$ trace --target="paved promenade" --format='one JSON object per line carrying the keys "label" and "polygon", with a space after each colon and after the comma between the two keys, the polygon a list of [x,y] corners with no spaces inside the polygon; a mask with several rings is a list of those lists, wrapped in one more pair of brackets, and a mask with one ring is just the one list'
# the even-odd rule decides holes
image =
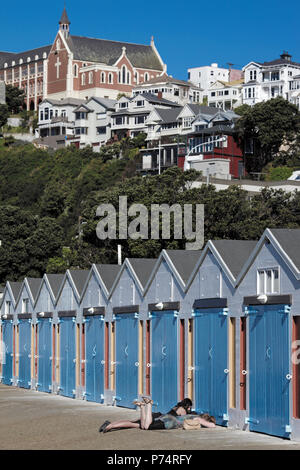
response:
{"label": "paved promenade", "polygon": [[[139,417],[138,411],[106,406],[88,402],[7,386],[0,384],[0,450],[107,450],[111,451],[124,450],[129,451],[154,450],[176,451],[180,453],[188,454],[187,450],[260,450],[264,449],[283,450],[300,450],[300,444],[270,436],[219,427],[212,429],[202,429],[198,431],[170,430],[144,431],[136,429],[117,431],[105,434],[99,433],[98,429],[104,420],[134,419]],[[112,456],[116,459],[116,454],[112,452]]]}

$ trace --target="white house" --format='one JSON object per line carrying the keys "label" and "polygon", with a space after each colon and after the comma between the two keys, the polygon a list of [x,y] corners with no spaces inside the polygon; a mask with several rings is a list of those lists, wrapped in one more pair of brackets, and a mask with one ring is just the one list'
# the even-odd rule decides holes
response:
{"label": "white house", "polygon": [[259,102],[262,102],[280,96],[288,100],[291,98],[290,89],[290,83],[294,76],[299,75],[300,71],[300,63],[294,62],[291,61],[291,55],[284,51],[280,56],[280,58],[272,61],[260,63],[261,62],[250,62],[243,68],[244,74],[243,97],[243,103],[251,106]]}
{"label": "white house", "polygon": [[79,148],[89,145],[93,146],[95,151],[99,150],[100,146],[106,143],[111,138],[110,123],[110,117],[115,105],[115,101],[103,98],[93,97],[86,101],[73,98],[69,98],[61,100],[46,99],[39,105],[39,115],[37,137],[38,137],[37,144],[44,145],[55,149],[69,145],[73,143]]}
{"label": "white house", "polygon": [[79,148],[85,147],[87,145],[92,145],[95,151],[99,151],[101,146],[105,144],[111,137],[111,115],[115,109],[115,105],[116,101],[108,99],[96,97],[92,97],[83,104],[81,104],[73,110],[74,120],[74,135],[68,138],[68,144],[73,143]]}
{"label": "white house", "polygon": [[133,95],[136,96],[137,94],[150,93],[158,96],[158,97],[173,101],[179,105],[183,106],[187,103],[197,103],[202,102],[202,91],[199,87],[195,86],[190,82],[185,81],[176,79],[166,74],[163,74],[144,83],[140,84],[133,89]]}
{"label": "white house", "polygon": [[297,106],[300,111],[300,74],[299,74],[292,77],[289,82],[289,101]]}
{"label": "white house", "polygon": [[209,88],[218,80],[227,82],[241,79],[243,74],[241,70],[234,69],[230,68],[219,67],[217,63],[210,64],[212,65],[189,68],[188,71],[188,79],[192,84],[201,89],[203,94],[203,98],[207,98]]}
{"label": "white house", "polygon": [[220,108],[224,110],[232,109],[242,104],[242,99],[243,79],[242,79],[229,82],[218,80],[209,88],[208,93],[208,105],[213,107]]}
{"label": "white house", "polygon": [[112,115],[112,122],[111,124],[112,136],[119,139],[127,136],[134,137],[142,132],[147,132],[146,120],[154,107],[165,109],[176,108],[181,107],[176,103],[162,98],[150,93],[146,92],[142,94],[138,94],[131,98],[124,96],[118,100],[115,106],[115,111]]}

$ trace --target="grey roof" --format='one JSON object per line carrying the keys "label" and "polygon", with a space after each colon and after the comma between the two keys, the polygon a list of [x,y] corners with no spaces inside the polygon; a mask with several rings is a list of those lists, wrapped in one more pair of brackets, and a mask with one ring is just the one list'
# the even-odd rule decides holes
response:
{"label": "grey roof", "polygon": [[201,255],[202,251],[198,250],[165,250],[185,284],[187,282],[195,267],[197,262]]}
{"label": "grey roof", "polygon": [[193,83],[177,79],[173,77],[166,74],[164,74],[149,80],[137,86],[136,88],[151,85],[163,83],[171,83],[175,84],[189,87],[193,87]]}
{"label": "grey roof", "polygon": [[22,59],[25,65],[27,62],[27,58],[30,57],[32,63],[33,62],[35,61],[35,56],[38,55],[40,60],[45,52],[48,55],[52,47],[52,45],[48,45],[46,46],[45,46],[30,50],[18,53],[4,52],[0,52],[0,69],[4,68],[4,64],[7,62],[10,67],[12,61],[16,61],[16,65],[19,65],[19,60]]}
{"label": "grey roof", "polygon": [[69,270],[71,276],[73,280],[79,295],[80,297],[81,295],[88,276],[89,272],[89,270]]}
{"label": "grey roof", "polygon": [[14,298],[15,302],[16,301],[18,297],[22,286],[22,282],[14,282],[8,281],[12,291]]}
{"label": "grey roof", "polygon": [[121,268],[121,266],[116,264],[95,264],[96,268],[104,283],[108,291],[109,292]]}
{"label": "grey roof", "polygon": [[151,103],[158,104],[162,104],[174,107],[183,107],[177,103],[174,102],[163,98],[160,98],[156,95],[149,92],[142,92],[144,93],[140,93],[131,99],[131,101],[133,100],[138,96],[140,96],[144,98]]}
{"label": "grey roof", "polygon": [[85,101],[87,100],[75,98],[69,97],[71,98],[67,98],[59,100],[54,99],[46,98],[42,101],[42,103],[47,102],[57,106],[65,106],[67,105],[78,106],[87,102]]}
{"label": "grey roof", "polygon": [[38,293],[42,280],[41,278],[28,278],[28,277],[26,278],[30,288],[30,290],[34,300],[36,300],[36,297]]}
{"label": "grey roof", "polygon": [[300,229],[275,229],[271,228],[270,231],[277,240],[285,252],[295,265],[299,272],[300,270],[300,249],[299,251],[300,243]]}
{"label": "grey roof", "polygon": [[162,71],[163,67],[157,55],[151,46],[108,40],[76,36],[71,35],[67,40],[69,46],[74,55],[75,60],[87,61],[101,63],[108,65],[112,65],[119,59],[123,52],[122,48],[126,47],[126,54],[133,67]]}
{"label": "grey roof", "polygon": [[234,277],[236,278],[240,272],[243,266],[248,259],[251,253],[254,249],[257,244],[257,241],[239,240],[211,240],[212,244],[214,245],[216,249]]}
{"label": "grey roof", "polygon": [[231,126],[221,125],[214,125],[214,126],[206,128],[201,129],[198,131],[191,132],[190,134],[196,135],[203,134],[208,135],[215,134],[219,134],[232,135],[236,134],[237,131],[233,128]]}
{"label": "grey roof", "polygon": [[86,103],[87,104],[91,101],[93,100],[97,102],[103,106],[108,109],[112,109],[112,111],[115,107],[116,101],[118,100],[114,100],[105,98],[95,97],[94,96],[89,99],[88,100]]}
{"label": "grey roof", "polygon": [[180,107],[181,108],[177,107],[179,108],[165,109],[159,108],[155,108],[155,110],[159,115],[164,123],[167,123],[176,122],[179,114],[182,110],[184,108]]}
{"label": "grey roof", "polygon": [[130,264],[135,272],[143,288],[145,287],[157,260],[158,259],[134,258],[129,258],[128,260]]}
{"label": "grey roof", "polygon": [[46,274],[48,280],[55,298],[55,300],[57,296],[62,283],[64,278],[64,274]]}
{"label": "grey roof", "polygon": [[[194,110],[195,108],[196,111],[196,106],[198,107],[198,109],[195,114],[198,115],[204,115],[213,116],[217,114],[218,110],[214,107],[210,106],[195,105],[190,105],[189,103],[189,105],[193,111],[194,112],[195,112]],[[191,107],[194,106],[194,108],[194,109]]]}

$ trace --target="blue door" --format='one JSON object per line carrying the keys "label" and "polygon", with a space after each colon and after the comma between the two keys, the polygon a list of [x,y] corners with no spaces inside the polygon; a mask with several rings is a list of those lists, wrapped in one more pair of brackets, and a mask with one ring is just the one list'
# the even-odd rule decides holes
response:
{"label": "blue door", "polygon": [[2,322],[2,340],[4,344],[4,350],[5,356],[3,357],[2,372],[2,383],[8,385],[12,385],[13,367],[13,326],[11,320],[7,320]]}
{"label": "blue door", "polygon": [[224,313],[223,309],[211,309],[207,310],[196,310],[194,322],[194,362],[195,372],[194,376],[195,380],[195,406],[198,413],[208,413],[214,416],[218,425],[227,425],[227,376],[228,372],[227,367],[227,317]]}
{"label": "blue door", "polygon": [[47,392],[51,392],[52,382],[52,324],[47,317],[39,320],[38,327],[38,382],[37,386],[39,391]]}
{"label": "blue door", "polygon": [[138,325],[138,321],[134,314],[121,314],[116,316],[116,398],[116,402],[118,406],[129,408],[135,408],[133,402],[138,396]]}
{"label": "blue door", "polygon": [[23,319],[19,321],[19,374],[18,385],[23,388],[30,388],[31,384],[31,321]]}
{"label": "blue door", "polygon": [[103,402],[104,384],[104,322],[102,316],[92,316],[87,318],[85,334],[86,350],[85,357],[86,361],[86,400],[101,403]]}
{"label": "blue door", "polygon": [[254,306],[249,308],[249,421],[249,430],[282,437],[289,437],[288,429],[289,421],[289,394],[290,386],[289,365],[289,315],[285,311],[285,305]]}
{"label": "blue door", "polygon": [[75,394],[76,378],[76,357],[75,334],[75,322],[73,321],[73,317],[65,317],[60,320],[59,326],[60,344],[60,385],[59,389],[61,394],[64,396],[73,398]]}
{"label": "blue door", "polygon": [[168,412],[178,401],[178,377],[177,372],[178,368],[177,364],[178,360],[177,349],[177,318],[172,310],[162,312],[152,312],[151,329],[151,381],[152,399],[157,407],[156,411],[164,413]]}

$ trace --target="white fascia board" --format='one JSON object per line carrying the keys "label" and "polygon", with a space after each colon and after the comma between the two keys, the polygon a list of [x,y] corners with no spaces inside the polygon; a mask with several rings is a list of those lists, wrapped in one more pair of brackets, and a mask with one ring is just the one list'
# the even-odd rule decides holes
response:
{"label": "white fascia board", "polygon": [[187,283],[186,291],[189,288],[196,274],[203,262],[208,253],[211,252],[214,257],[217,261],[220,267],[226,275],[232,286],[235,286],[235,279],[232,273],[216,248],[211,240],[209,240],[206,245],[193,271]]}
{"label": "white fascia board", "polygon": [[94,273],[105,295],[106,299],[108,299],[109,295],[109,293],[105,284],[96,266],[96,264],[93,264],[88,276],[87,280],[85,284],[81,298],[81,301],[92,275],[92,273]]}
{"label": "white fascia board", "polygon": [[267,228],[262,235],[256,246],[241,270],[239,274],[236,279],[235,287],[237,287],[240,283],[250,268],[254,260],[265,243],[267,239],[270,241],[277,252],[283,259],[287,265],[294,275],[297,280],[300,280],[300,274],[294,263],[292,261],[288,256],[271,232],[270,229]]}
{"label": "white fascia board", "polygon": [[171,271],[175,276],[179,284],[183,291],[184,293],[185,289],[185,284],[177,270],[168,255],[165,249],[163,249],[154,267],[147,283],[144,290],[145,294],[153,280],[154,277],[162,261],[165,260],[167,263]]}
{"label": "white fascia board", "polygon": [[127,267],[133,278],[134,278],[141,293],[143,296],[144,290],[136,274],[128,260],[126,257],[119,272],[117,276],[109,293],[108,299],[110,299],[119,281],[122,274],[126,267]]}

